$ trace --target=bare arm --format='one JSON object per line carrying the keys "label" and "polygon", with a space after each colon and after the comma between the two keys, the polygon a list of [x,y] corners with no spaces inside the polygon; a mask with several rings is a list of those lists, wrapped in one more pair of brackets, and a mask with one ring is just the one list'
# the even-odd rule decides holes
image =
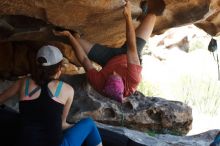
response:
{"label": "bare arm", "polygon": [[60,36],[65,36],[69,38],[70,43],[76,54],[76,56],[85,69],[87,71],[94,68],[91,61],[88,57],[87,55],[80,44],[74,36],[72,36],[72,34],[68,31],[65,31],[61,32],[54,32],[55,35]]}
{"label": "bare arm", "polygon": [[83,49],[79,43],[76,39],[76,38],[71,35],[69,36],[70,42],[72,46],[75,50],[76,55],[79,60],[85,69],[87,71],[94,68],[92,64],[92,63]]}
{"label": "bare arm", "polygon": [[19,80],[15,82],[15,83],[5,90],[0,94],[0,104],[2,104],[9,99],[14,96],[18,94],[21,88],[22,83],[22,79]]}
{"label": "bare arm", "polygon": [[74,91],[72,87],[69,87],[67,90],[69,96],[65,104],[62,116],[62,129],[64,130],[69,128],[73,126],[72,125],[67,123],[67,117],[72,104],[73,99],[74,95]]}
{"label": "bare arm", "polygon": [[131,9],[131,5],[129,1],[127,0],[126,1],[126,3],[124,9],[124,14],[126,22],[126,38],[128,47],[127,54],[128,62],[134,64],[140,65],[140,63],[137,52],[136,41],[135,30],[132,22]]}
{"label": "bare arm", "polygon": [[143,39],[143,40],[147,41],[150,37],[154,28],[154,27],[156,20],[156,15],[152,13],[150,13],[146,15],[139,26],[137,27],[136,32],[136,36]]}

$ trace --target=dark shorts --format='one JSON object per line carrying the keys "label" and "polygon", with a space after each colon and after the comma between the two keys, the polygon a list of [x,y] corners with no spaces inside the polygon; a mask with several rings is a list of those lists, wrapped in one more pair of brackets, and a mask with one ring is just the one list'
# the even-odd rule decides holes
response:
{"label": "dark shorts", "polygon": [[[102,66],[106,66],[104,65],[113,57],[119,55],[128,53],[127,52],[127,44],[125,41],[125,44],[121,46],[123,47],[117,48],[113,48],[98,44],[95,44],[91,49],[91,50],[88,54],[89,59],[97,63]],[[140,38],[136,37],[136,42],[137,48],[139,59],[141,59],[141,53],[146,43],[146,41]]]}

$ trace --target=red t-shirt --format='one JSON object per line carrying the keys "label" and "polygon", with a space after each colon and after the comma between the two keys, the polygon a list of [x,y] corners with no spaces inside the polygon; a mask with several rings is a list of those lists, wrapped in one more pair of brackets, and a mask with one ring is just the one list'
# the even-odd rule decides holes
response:
{"label": "red t-shirt", "polygon": [[109,75],[113,74],[114,71],[119,74],[122,78],[124,83],[125,89],[124,95],[125,97],[129,96],[135,92],[137,87],[141,80],[141,75],[142,67],[139,65],[138,65],[127,63],[127,56],[125,55],[121,55],[113,58],[101,69],[103,70],[97,71],[96,69],[92,69],[87,72],[87,77],[89,81],[93,88],[97,90],[99,93],[104,94],[103,91],[104,86],[107,79]]}

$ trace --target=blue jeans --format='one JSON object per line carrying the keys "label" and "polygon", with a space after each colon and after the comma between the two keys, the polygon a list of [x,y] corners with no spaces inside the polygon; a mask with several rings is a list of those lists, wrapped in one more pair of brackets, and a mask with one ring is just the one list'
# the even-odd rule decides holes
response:
{"label": "blue jeans", "polygon": [[101,143],[101,138],[97,128],[95,124],[91,118],[87,118],[83,119],[78,122],[72,127],[68,129],[64,132],[63,140],[61,146],[80,146],[83,144],[84,140],[88,146],[96,146]]}

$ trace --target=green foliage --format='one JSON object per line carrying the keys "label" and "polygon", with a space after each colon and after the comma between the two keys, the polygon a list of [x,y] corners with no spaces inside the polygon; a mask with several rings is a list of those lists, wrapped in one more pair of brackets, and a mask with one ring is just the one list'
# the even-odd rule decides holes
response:
{"label": "green foliage", "polygon": [[[213,115],[218,114],[218,113],[220,106],[220,82],[216,80],[206,79],[200,80],[202,79],[196,79],[198,78],[185,74],[183,75],[182,75],[180,79],[175,82],[175,84],[171,85],[166,85],[169,86],[170,93],[174,94],[169,96],[175,96],[175,100],[181,101],[192,107],[197,109],[201,112],[209,115]],[[138,85],[138,90],[144,94],[144,95],[152,97],[155,96],[159,96],[163,98],[166,97],[160,90],[159,86],[156,85],[148,81],[143,81]]]}
{"label": "green foliage", "polygon": [[[147,96],[157,96],[168,99],[181,101],[187,104],[193,108],[193,109],[196,108],[199,112],[207,114],[212,115],[220,114],[220,101],[220,81],[215,80],[211,79],[208,79],[207,76],[209,76],[209,72],[205,66],[207,64],[204,64],[204,69],[201,70],[205,72],[205,78],[200,75],[194,76],[190,75],[190,73],[194,73],[192,69],[190,72],[185,72],[181,73],[180,77],[180,79],[178,75],[178,79],[170,84],[170,83],[163,86],[161,86],[162,82],[160,83],[155,83],[147,81],[142,81],[137,89]],[[196,37],[190,40],[190,45],[189,52],[200,49],[208,50],[208,45],[210,38],[206,36],[204,37]],[[220,35],[219,37],[215,37],[216,40],[220,41]],[[202,63],[201,61],[199,65],[203,65],[203,61]],[[146,54],[150,54],[149,51],[148,53],[144,53]],[[206,58],[203,59],[206,60]]]}
{"label": "green foliage", "polygon": [[203,40],[199,39],[194,39],[190,41],[190,45],[189,52],[199,49],[207,49],[207,46],[205,45]]}
{"label": "green foliage", "polygon": [[148,135],[152,137],[155,137],[158,133],[157,132],[152,130],[149,130],[145,133]]}
{"label": "green foliage", "polygon": [[138,87],[137,90],[141,92],[146,96],[153,97],[154,96],[158,96],[159,95],[159,91],[158,87],[154,84],[150,83],[152,82],[146,81],[141,81],[141,82]]}
{"label": "green foliage", "polygon": [[174,89],[173,90],[175,94],[175,97],[181,101],[193,107],[196,107],[200,112],[211,115],[214,115],[218,113],[218,109],[220,104],[220,85],[219,81],[215,80],[207,79],[205,80],[197,79],[188,75],[184,75],[176,85]]}

